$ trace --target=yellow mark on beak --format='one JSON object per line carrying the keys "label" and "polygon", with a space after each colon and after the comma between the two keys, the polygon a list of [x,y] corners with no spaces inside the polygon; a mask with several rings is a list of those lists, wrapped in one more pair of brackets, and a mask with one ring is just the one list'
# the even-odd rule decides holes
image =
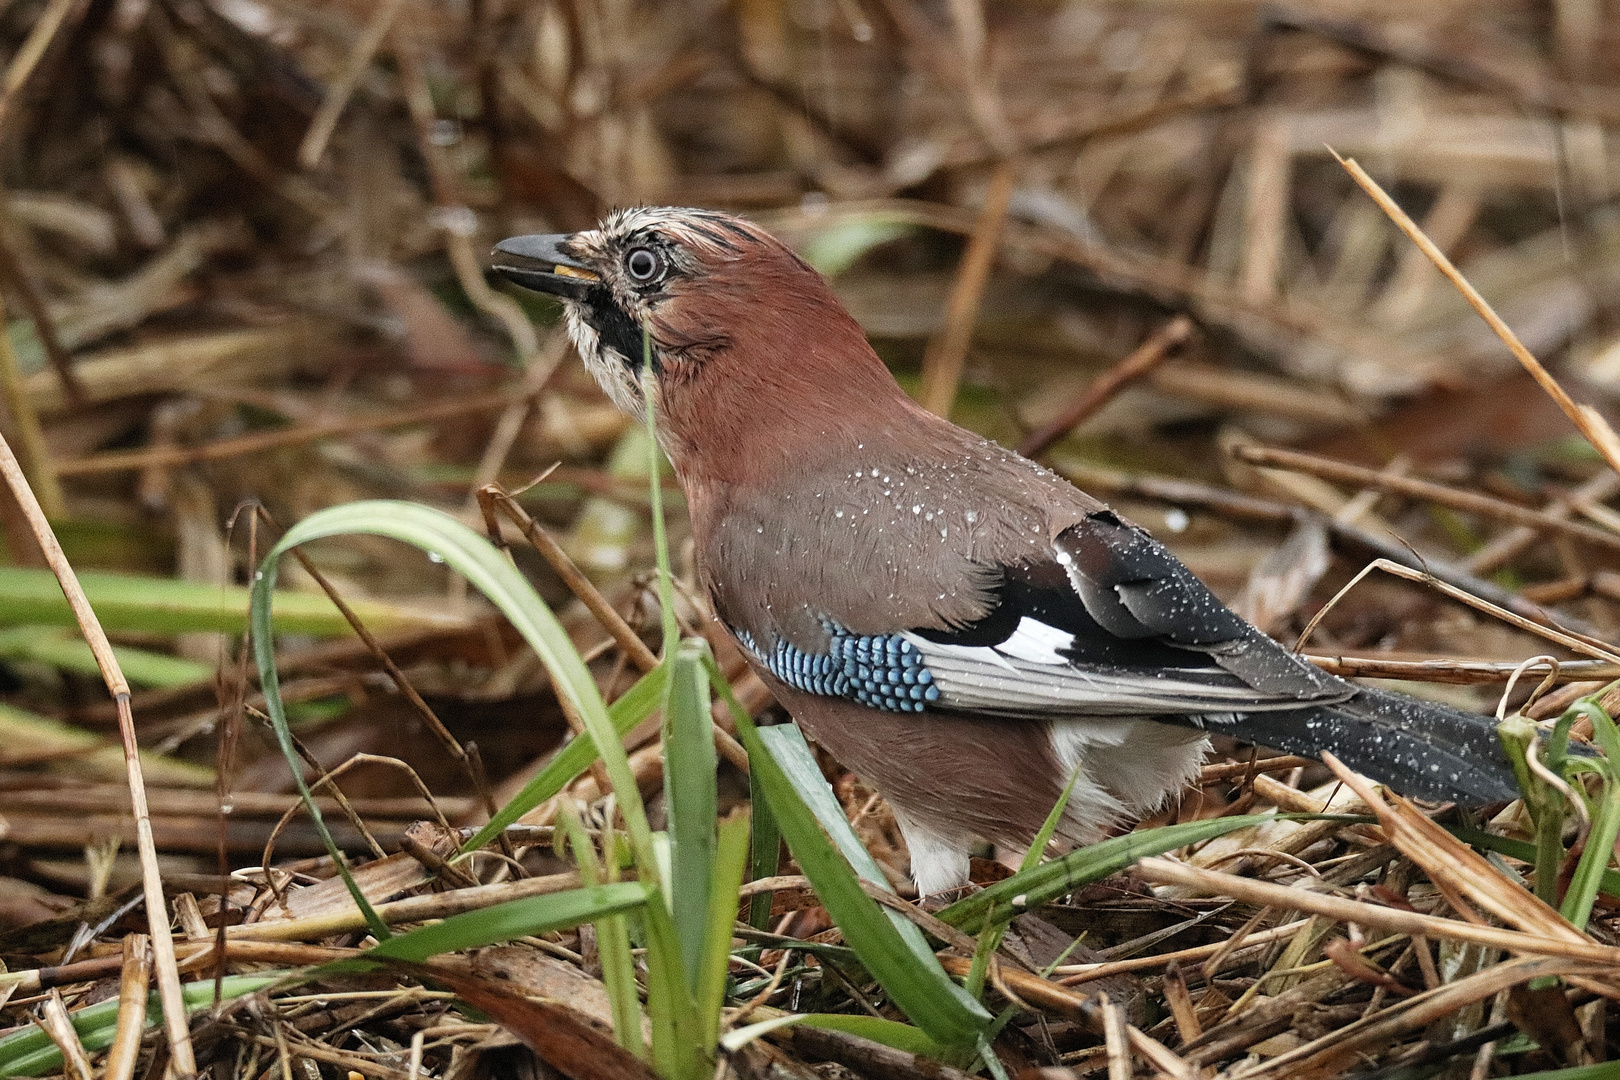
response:
{"label": "yellow mark on beak", "polygon": [[601,280],[599,275],[589,270],[561,264],[556,264],[553,270],[553,275],[574,278],[589,281],[597,281]]}

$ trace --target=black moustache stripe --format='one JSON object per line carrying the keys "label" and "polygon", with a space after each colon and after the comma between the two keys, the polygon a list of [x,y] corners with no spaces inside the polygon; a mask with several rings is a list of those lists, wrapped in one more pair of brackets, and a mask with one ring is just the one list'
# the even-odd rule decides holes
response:
{"label": "black moustache stripe", "polygon": [[[624,358],[627,365],[634,370],[640,369],[644,352],[644,332],[638,322],[615,301],[608,289],[602,287],[593,290],[582,306],[585,320],[598,333],[602,347],[616,351]],[[655,349],[653,355],[654,372],[658,371],[658,357]]]}

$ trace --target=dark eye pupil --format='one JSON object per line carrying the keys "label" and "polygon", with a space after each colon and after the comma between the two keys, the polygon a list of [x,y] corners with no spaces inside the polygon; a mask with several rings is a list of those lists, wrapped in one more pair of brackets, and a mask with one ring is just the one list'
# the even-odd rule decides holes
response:
{"label": "dark eye pupil", "polygon": [[645,281],[651,279],[657,272],[659,261],[655,255],[646,249],[638,249],[631,252],[627,259],[626,266],[631,276],[639,281]]}

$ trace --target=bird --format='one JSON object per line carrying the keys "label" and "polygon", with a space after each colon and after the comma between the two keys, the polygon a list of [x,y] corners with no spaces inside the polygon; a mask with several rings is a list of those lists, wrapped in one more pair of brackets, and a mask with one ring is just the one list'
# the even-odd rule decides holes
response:
{"label": "bird", "polygon": [[1056,832],[1068,844],[1092,843],[1123,823],[1155,812],[1199,773],[1213,732],[1294,754],[1331,754],[1402,793],[1429,800],[1490,803],[1518,797],[1511,769],[1487,718],[1340,679],[1307,662],[1238,616],[1145,529],[1048,469],[922,408],[902,389],[825,279],[785,244],[745,218],[700,208],[636,207],[613,211],[591,230],[505,239],[493,250],[491,269],[514,284],[558,298],[579,356],[615,405],[644,418],[642,367],[649,363],[657,437],[686,496],[699,579],[717,617],[800,729],[885,797],[910,852],[912,878],[923,897],[966,886],[971,853],[986,842],[1009,850],[1029,846],[1072,779],[1072,790]]}

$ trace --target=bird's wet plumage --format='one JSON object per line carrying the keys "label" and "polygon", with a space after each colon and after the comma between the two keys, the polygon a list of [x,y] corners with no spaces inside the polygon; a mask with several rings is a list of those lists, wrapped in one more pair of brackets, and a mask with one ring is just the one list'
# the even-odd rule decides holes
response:
{"label": "bird's wet plumage", "polygon": [[1210,730],[1308,755],[1329,749],[1353,767],[1420,798],[1492,801],[1514,798],[1513,779],[1487,719],[1354,685],[1321,672],[1237,617],[1148,533],[1044,468],[921,409],[901,390],[822,278],[781,243],[745,220],[700,209],[639,208],[614,214],[597,229],[561,237],[519,237],[496,248],[496,268],[521,284],[561,296],[580,355],[621,408],[641,411],[640,359],[647,346],[654,364],[660,437],[687,495],[701,576],[716,611],[798,723],[887,797],[908,840],[920,889],[937,892],[965,881],[967,850],[977,838],[1014,846],[1029,842],[1073,769],[1082,774],[1060,832],[1076,842],[1092,841],[1119,818],[1151,812],[1197,772]]}

